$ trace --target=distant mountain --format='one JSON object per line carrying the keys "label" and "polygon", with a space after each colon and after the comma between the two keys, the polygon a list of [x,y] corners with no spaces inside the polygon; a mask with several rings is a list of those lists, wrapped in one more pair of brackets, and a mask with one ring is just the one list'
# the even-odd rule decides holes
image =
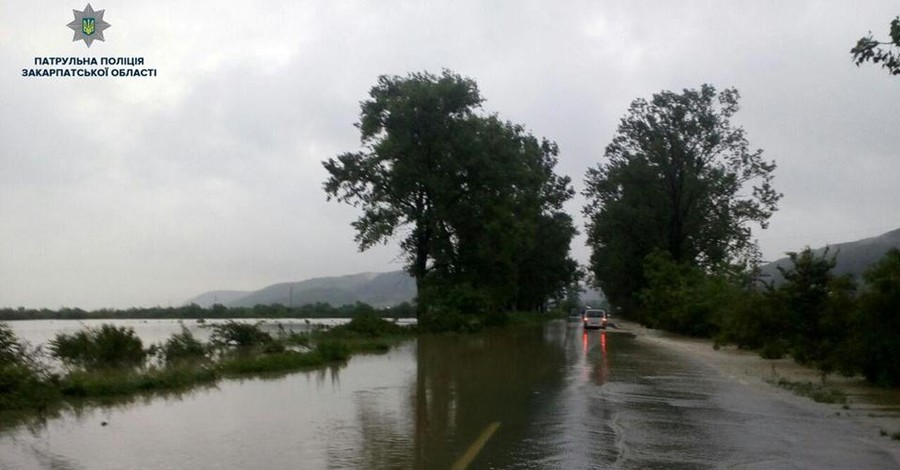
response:
{"label": "distant mountain", "polygon": [[[841,243],[828,246],[829,257],[836,255],[836,265],[832,272],[837,275],[849,274],[861,281],[863,272],[869,267],[879,261],[892,248],[900,249],[900,228],[878,236],[851,242]],[[767,283],[773,281],[777,284],[783,281],[783,277],[778,269],[779,266],[786,269],[792,267],[790,259],[786,257],[765,265],[761,267],[763,278]],[[817,255],[821,255],[825,250],[825,246],[813,250]]]}
{"label": "distant mountain", "polygon": [[194,303],[202,307],[207,308],[216,303],[226,305],[250,293],[246,291],[220,290],[218,291],[211,291],[200,295],[187,301],[186,304]]}
{"label": "distant mountain", "polygon": [[307,304],[322,302],[337,306],[362,302],[378,307],[394,306],[406,301],[412,301],[416,295],[415,281],[402,270],[384,273],[364,273],[344,276],[316,278],[295,282],[274,284],[256,291],[249,292],[231,291],[213,291],[202,294],[187,301],[207,308],[217,303],[230,307],[251,307],[258,304],[268,305],[277,304],[299,306]]}

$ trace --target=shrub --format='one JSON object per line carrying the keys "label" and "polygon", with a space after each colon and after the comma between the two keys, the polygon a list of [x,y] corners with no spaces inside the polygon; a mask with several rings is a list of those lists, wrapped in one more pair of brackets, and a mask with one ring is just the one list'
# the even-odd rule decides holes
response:
{"label": "shrub", "polygon": [[226,323],[214,325],[211,340],[214,344],[223,345],[234,345],[240,347],[247,347],[270,344],[274,341],[271,336],[260,328],[261,321],[253,324],[235,322],[234,320],[228,320]]}
{"label": "shrub", "polygon": [[648,286],[639,292],[643,316],[649,326],[694,336],[710,336],[716,332],[717,319],[722,306],[729,304],[735,289],[723,276],[709,275],[698,267],[676,263],[668,252],[657,251],[647,256],[644,266]]}
{"label": "shrub", "polygon": [[790,391],[798,395],[810,398],[814,401],[819,403],[840,404],[847,402],[847,395],[843,392],[837,389],[811,383],[812,382],[802,382],[790,381],[784,378],[779,378],[777,382],[769,381],[779,387]]}
{"label": "shrub", "polygon": [[140,338],[136,336],[133,329],[129,327],[119,327],[109,324],[104,324],[97,328],[86,328],[74,334],[59,333],[49,342],[51,354],[67,365],[88,368],[136,367],[144,363],[145,355]]}
{"label": "shrub", "polygon": [[341,341],[329,340],[322,340],[315,346],[315,352],[319,354],[324,361],[342,361],[348,359],[350,355],[350,350],[347,344]]}
{"label": "shrub", "polygon": [[757,349],[763,346],[769,336],[769,329],[776,329],[776,323],[779,317],[774,315],[767,298],[760,292],[749,290],[739,290],[733,297],[731,302],[721,306],[722,310],[719,319],[719,331],[715,341],[719,343],[727,343],[734,344],[743,349]]}
{"label": "shrub", "polygon": [[900,251],[894,249],[884,256],[881,261],[868,270],[864,275],[866,285],[860,297],[857,318],[852,322],[853,332],[850,348],[859,368],[868,380],[884,386],[900,386]]}
{"label": "shrub", "polygon": [[27,345],[19,341],[8,325],[0,321],[0,410],[22,409],[28,407],[42,407],[54,400],[56,393],[50,383],[52,377],[47,371],[35,358],[36,352],[29,351]]}
{"label": "shrub", "polygon": [[339,336],[345,333],[359,337],[368,337],[372,338],[390,335],[400,335],[407,331],[404,327],[395,324],[380,317],[373,311],[365,311],[355,315],[350,322],[336,327],[332,329],[332,334]]}
{"label": "shrub", "polygon": [[179,361],[196,359],[200,359],[205,356],[207,349],[203,343],[195,338],[191,332],[182,324],[180,333],[176,333],[167,340],[162,347],[162,357],[168,365]]}
{"label": "shrub", "polygon": [[788,348],[784,341],[775,339],[764,342],[759,352],[761,358],[768,359],[781,359],[786,355]]}
{"label": "shrub", "polygon": [[0,364],[21,364],[24,358],[24,348],[10,327],[6,323],[0,322]]}

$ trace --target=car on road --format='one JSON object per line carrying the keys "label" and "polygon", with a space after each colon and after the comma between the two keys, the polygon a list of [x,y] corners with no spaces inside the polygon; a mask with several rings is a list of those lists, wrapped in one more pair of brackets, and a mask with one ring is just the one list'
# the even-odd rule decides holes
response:
{"label": "car on road", "polygon": [[601,309],[586,309],[583,313],[582,318],[584,329],[605,329],[607,326],[609,317],[606,311]]}

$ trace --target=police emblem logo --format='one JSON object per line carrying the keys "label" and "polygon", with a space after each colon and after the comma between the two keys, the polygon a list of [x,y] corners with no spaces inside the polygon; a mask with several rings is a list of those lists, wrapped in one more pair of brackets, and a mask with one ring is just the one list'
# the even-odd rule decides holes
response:
{"label": "police emblem logo", "polygon": [[95,18],[82,18],[82,32],[87,35],[92,35],[95,31]]}
{"label": "police emblem logo", "polygon": [[109,28],[111,25],[103,20],[105,10],[101,10],[95,11],[89,3],[83,11],[73,10],[74,20],[66,26],[74,31],[73,42],[82,40],[89,48],[94,40],[105,41],[103,33],[105,29]]}

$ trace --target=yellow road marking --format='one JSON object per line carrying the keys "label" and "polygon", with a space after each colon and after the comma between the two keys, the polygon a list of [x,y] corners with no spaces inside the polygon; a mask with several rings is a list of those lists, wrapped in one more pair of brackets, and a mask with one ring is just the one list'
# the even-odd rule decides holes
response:
{"label": "yellow road marking", "polygon": [[479,453],[487,442],[500,426],[500,422],[494,422],[489,425],[469,447],[463,455],[452,465],[451,470],[465,470]]}

